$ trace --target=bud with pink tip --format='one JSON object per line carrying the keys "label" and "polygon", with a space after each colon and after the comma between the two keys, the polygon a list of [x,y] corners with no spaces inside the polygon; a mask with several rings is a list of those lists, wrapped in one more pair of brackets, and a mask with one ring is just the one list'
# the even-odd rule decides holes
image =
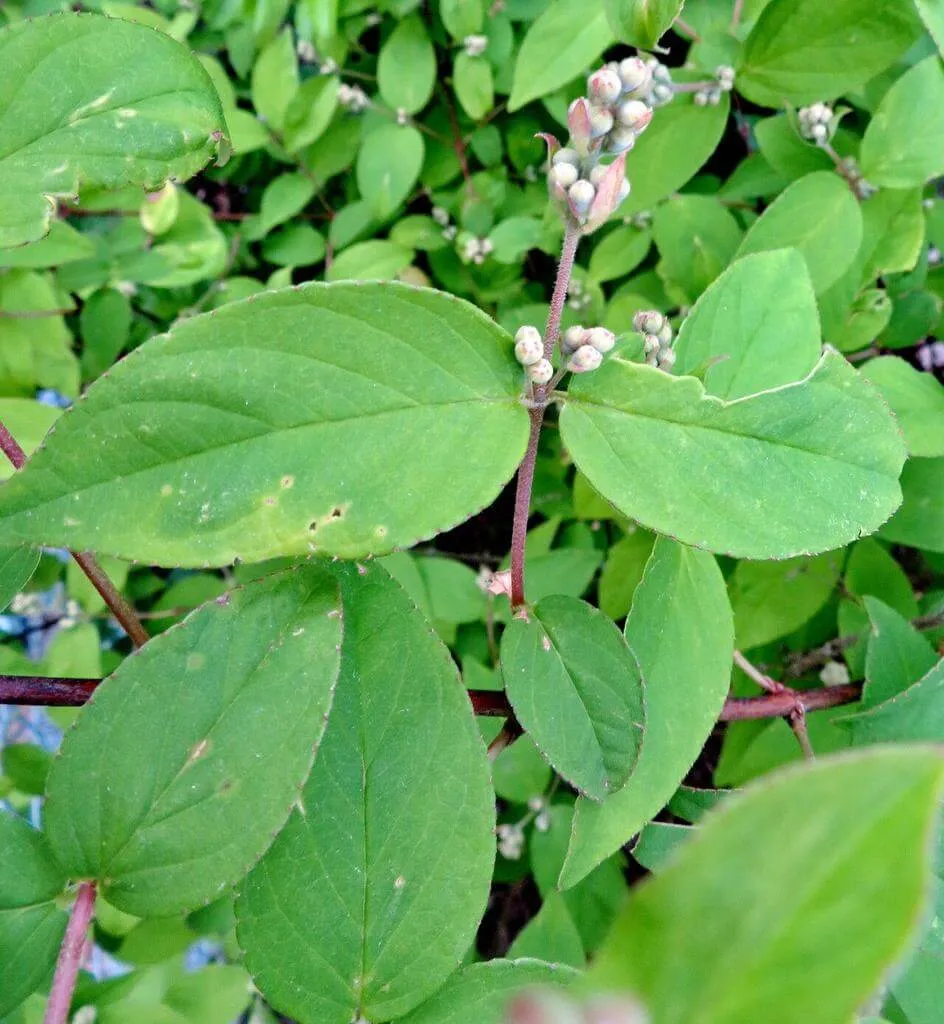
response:
{"label": "bud with pink tip", "polygon": [[586,343],[587,330],[582,326],[576,325],[569,328],[565,331],[561,340],[561,350],[564,355],[570,355]]}
{"label": "bud with pink tip", "polygon": [[594,327],[587,332],[585,344],[591,346],[602,354],[609,352],[614,347],[616,340],[614,333],[602,327]]}
{"label": "bud with pink tip", "polygon": [[585,218],[595,198],[596,190],[590,182],[584,179],[578,179],[568,190],[568,201],[571,211],[578,220]]}
{"label": "bud with pink tip", "polygon": [[599,138],[609,133],[612,129],[614,125],[614,120],[613,116],[608,109],[599,107],[590,107],[590,114],[591,135],[594,139]]}
{"label": "bud with pink tip", "polygon": [[652,71],[640,57],[625,58],[619,65],[618,72],[622,87],[622,92],[631,96],[641,96],[648,92],[652,82]]}
{"label": "bud with pink tip", "polygon": [[540,360],[526,367],[526,371],[529,378],[532,382],[538,385],[545,385],[550,381],[554,373],[553,366],[549,360],[542,358]]}
{"label": "bud with pink tip", "polygon": [[565,367],[573,373],[588,372],[597,369],[602,363],[602,353],[590,344],[584,344],[570,358]]}
{"label": "bud with pink tip", "polygon": [[515,336],[515,357],[522,366],[531,366],[543,359],[543,342],[539,331],[533,325],[523,325],[517,332]]}
{"label": "bud with pink tip", "polygon": [[607,153],[618,154],[627,152],[633,148],[637,140],[637,134],[633,129],[618,125],[606,136],[605,148]]}
{"label": "bud with pink tip", "polygon": [[611,68],[604,66],[589,76],[587,84],[589,97],[594,102],[602,106],[607,106],[615,102],[619,97],[624,87],[619,74]]}
{"label": "bud with pink tip", "polygon": [[636,313],[633,318],[633,330],[639,333],[656,335],[660,331],[665,323],[665,319],[663,315],[657,311],[653,310],[644,310]]}
{"label": "bud with pink tip", "polygon": [[623,127],[629,128],[637,134],[642,133],[652,120],[653,110],[641,101],[632,99],[624,102],[616,109],[616,118]]}

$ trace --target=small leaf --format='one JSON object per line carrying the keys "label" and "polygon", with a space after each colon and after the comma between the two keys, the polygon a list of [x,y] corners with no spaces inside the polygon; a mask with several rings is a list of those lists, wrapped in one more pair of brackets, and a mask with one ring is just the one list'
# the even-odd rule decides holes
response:
{"label": "small leaf", "polygon": [[834,98],[863,84],[903,56],[920,34],[920,26],[910,4],[877,4],[872,0],[844,0],[824,5],[822,0],[771,0],[764,8],[746,41],[737,76],[737,90],[754,103],[777,108],[786,102],[797,106]]}
{"label": "small leaf", "polygon": [[[627,785],[600,805],[582,798],[578,800],[572,838],[560,880],[562,887],[572,887],[633,837],[666,804],[697,757],[718,718],[729,688],[733,642],[733,621],[723,578],[713,557],[661,536],[656,541],[646,571],[637,589],[624,632],[645,680],[646,730],[637,766]],[[687,713],[678,715],[683,705]]]}
{"label": "small leaf", "polygon": [[733,400],[796,381],[810,374],[821,353],[819,322],[816,301],[804,260],[796,249],[781,249],[740,258],[706,289],[682,324],[676,344],[678,374],[689,374],[707,365],[704,380],[707,393]]}
{"label": "small leaf", "polygon": [[50,851],[44,835],[13,814],[0,810],[0,1013],[4,1018],[51,976],[67,921],[67,916],[54,902],[66,886],[66,876]]}
{"label": "small leaf", "polygon": [[871,629],[869,634],[865,668],[866,679],[859,707],[864,711],[901,693],[931,670],[938,661],[938,656],[930,642],[909,621],[888,605],[874,597],[866,596],[863,602],[869,617]]}
{"label": "small leaf", "polygon": [[[168,565],[229,564],[236,557],[250,561],[317,550],[349,557],[385,552],[447,528],[488,504],[511,476],[524,451],[529,420],[518,399],[521,378],[508,336],[474,307],[434,291],[378,284],[311,285],[236,302],[178,324],[170,334],[148,341],[93,385],[26,467],[0,490],[6,540],[67,546]],[[462,437],[462,473],[457,472],[455,438]],[[388,489],[390,466],[396,466],[402,483]],[[73,467],[69,474],[43,468],[47,464]]]}
{"label": "small leaf", "polygon": [[584,794],[598,800],[624,786],[638,757],[644,716],[642,690],[638,666],[615,625],[598,610],[572,597],[547,597],[528,612],[528,619],[516,618],[503,632],[501,648],[501,664],[506,690],[519,721],[558,772]]}
{"label": "small leaf", "polygon": [[304,82],[292,98],[285,112],[284,136],[283,140],[289,153],[295,153],[318,140],[327,129],[338,106],[338,78],[324,75],[309,79]]}
{"label": "small leaf", "polygon": [[862,237],[862,216],[856,199],[840,176],[831,172],[815,172],[791,184],[765,211],[749,230],[736,254],[737,258],[774,249],[796,247],[805,259],[817,295],[829,288],[848,268],[857,254]]}
{"label": "small leaf", "polygon": [[454,39],[461,42],[467,36],[480,33],[484,27],[485,13],[483,0],[439,0],[439,13],[442,21],[447,30]]}
{"label": "small leaf", "polygon": [[426,104],[432,95],[436,78],[436,64],[435,51],[420,17],[414,14],[399,20],[395,29],[381,48],[377,66],[378,85],[382,99],[394,111],[404,110],[408,115],[418,113]]}
{"label": "small leaf", "polygon": [[944,55],[944,2],[940,0],[914,0],[919,15],[935,43],[940,54]]}
{"label": "small leaf", "polygon": [[139,915],[166,915],[193,908],[219,895],[239,880],[282,825],[309,770],[330,706],[338,670],[341,623],[337,584],[320,566],[309,566],[250,585],[204,607],[126,660],[97,690],[65,740],[49,777],[45,815],[50,844],[71,878],[97,879],[107,900],[121,910]]}
{"label": "small leaf", "polygon": [[400,1024],[471,1024],[506,1024],[505,1010],[513,995],[534,985],[567,987],[579,979],[580,974],[572,968],[531,959],[512,960],[494,959],[460,968],[437,993],[411,1013],[400,1019]]}
{"label": "small leaf", "polygon": [[635,991],[660,1024],[763,1022],[767,1024],[844,1024],[852,1019],[901,957],[922,918],[930,884],[930,850],[944,775],[940,756],[928,748],[886,750],[822,760],[779,774],[727,799],[721,809],[708,815],[668,868],[636,888],[589,976],[594,986]]}
{"label": "small leaf", "polygon": [[261,239],[273,228],[291,219],[301,212],[315,194],[315,186],[311,180],[303,174],[293,172],[277,176],[267,184],[262,195],[259,215],[247,225],[246,237],[252,240]]}
{"label": "small leaf", "polygon": [[911,455],[917,457],[935,457],[944,455],[944,385],[931,374],[918,371],[903,359],[893,356],[883,356],[868,361],[860,370],[861,374],[878,388],[896,416]]}
{"label": "small leaf", "polygon": [[485,905],[494,857],[494,803],[484,746],[450,656],[399,586],[377,565],[362,571],[350,565],[338,569],[346,615],[341,676],[326,736],[296,811],[265,857],[247,877],[237,902],[238,938],[257,984],[272,1004],[305,1024],[349,1024],[354,1019],[390,1020],[408,1013],[444,983],[470,945]]}
{"label": "small leaf", "polygon": [[423,137],[416,127],[385,123],[375,128],[366,135],[357,156],[356,175],[359,191],[376,220],[382,221],[390,217],[407,198],[418,180],[424,157]]}
{"label": "small leaf", "polygon": [[940,486],[944,475],[944,458],[925,459],[909,459],[902,473],[901,485],[904,496],[902,506],[881,530],[881,535],[884,539],[929,551],[944,552],[944,489]]}
{"label": "small leaf", "polygon": [[414,255],[413,250],[402,245],[383,239],[374,239],[358,243],[347,248],[333,261],[326,271],[325,278],[327,282],[338,282],[347,280],[374,281],[392,280],[411,263]]}
{"label": "small leaf", "polygon": [[279,133],[285,128],[288,109],[299,88],[299,70],[291,30],[286,28],[269,43],[259,56],[252,69],[251,86],[253,104],[260,120],[272,131]]}
{"label": "small leaf", "polygon": [[494,86],[491,66],[485,56],[471,56],[462,51],[457,55],[454,63],[453,84],[457,98],[463,109],[472,120],[481,120],[494,106]]}
{"label": "small leaf", "polygon": [[604,0],[583,0],[579,3],[553,3],[530,25],[518,53],[508,110],[513,112],[535,99],[556,91],[586,70],[614,40],[604,7]]}
{"label": "small leaf", "polygon": [[62,14],[15,23],[0,30],[0,60],[8,87],[0,105],[0,246],[18,245],[40,238],[48,229],[55,205],[51,197],[75,196],[82,186],[113,190],[135,184],[155,192],[170,176],[185,180],[211,160],[225,129],[220,101],[206,71],[188,50],[166,34],[125,21],[88,14]]}
{"label": "small leaf", "polygon": [[40,553],[38,549],[27,547],[12,547],[2,546],[0,550],[0,611],[4,610],[13,598],[17,594],[26,586],[39,564]]}
{"label": "small leaf", "polygon": [[654,50],[662,36],[672,25],[675,20],[681,13],[684,0],[606,0],[606,13],[611,27],[618,40],[644,50]]}
{"label": "small leaf", "polygon": [[[781,558],[830,550],[878,528],[898,505],[901,493],[897,481],[905,455],[899,433],[881,397],[837,353],[827,353],[806,380],[728,403],[706,394],[699,380],[672,376],[651,367],[611,357],[599,371],[572,382],[560,418],[563,443],[594,487],[624,513],[644,525],[699,547],[747,558]],[[660,480],[659,488],[639,487],[640,480]]]}
{"label": "small leaf", "polygon": [[939,56],[933,55],[913,66],[890,87],[875,112],[867,128],[861,145],[860,162],[862,173],[871,184],[884,188],[903,189],[922,186],[930,179],[944,173],[944,69]]}
{"label": "small leaf", "polygon": [[597,242],[591,255],[588,271],[589,278],[597,283],[601,283],[626,276],[640,264],[647,255],[652,243],[652,238],[649,232],[626,226],[621,226],[616,228]]}
{"label": "small leaf", "polygon": [[881,743],[908,743],[926,741],[941,743],[944,739],[944,660],[940,660],[921,678],[906,689],[869,709],[837,720],[838,724],[849,730],[854,744],[860,746]]}
{"label": "small leaf", "polygon": [[513,959],[528,957],[581,968],[585,966],[586,961],[580,936],[563,897],[559,892],[551,891],[546,895],[539,911],[518,934],[508,952],[508,956]]}

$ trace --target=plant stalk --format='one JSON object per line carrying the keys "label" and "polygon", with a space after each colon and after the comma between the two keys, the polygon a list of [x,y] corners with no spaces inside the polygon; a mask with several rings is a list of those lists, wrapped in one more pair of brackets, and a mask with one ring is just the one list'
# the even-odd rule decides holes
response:
{"label": "plant stalk", "polygon": [[88,929],[93,915],[96,893],[96,882],[86,881],[80,884],[61,947],[50,994],[42,1024],[67,1024],[74,990],[86,947]]}

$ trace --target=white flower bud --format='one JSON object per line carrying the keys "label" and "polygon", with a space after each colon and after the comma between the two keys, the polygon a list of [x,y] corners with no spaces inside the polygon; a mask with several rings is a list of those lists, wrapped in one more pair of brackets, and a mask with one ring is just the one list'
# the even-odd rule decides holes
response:
{"label": "white flower bud", "polygon": [[470,57],[476,57],[480,56],[486,51],[488,44],[488,37],[484,35],[469,35],[464,38],[462,43],[465,54]]}
{"label": "white flower bud", "polygon": [[820,123],[816,123],[811,126],[809,130],[809,134],[813,141],[820,143],[827,141],[829,133],[828,127],[824,124]]}
{"label": "white flower bud", "polygon": [[534,827],[538,832],[545,833],[549,831],[551,826],[552,821],[549,809],[545,807],[538,812],[534,821]]}
{"label": "white flower bud", "polygon": [[659,368],[668,372],[673,366],[676,359],[676,355],[674,349],[668,348],[664,348],[659,351],[657,362]]}
{"label": "white flower bud", "polygon": [[581,158],[575,149],[565,147],[558,150],[552,158],[552,165],[557,166],[563,164],[568,164],[572,165],[576,168],[579,164]]}
{"label": "white flower bud", "polygon": [[434,206],[431,211],[431,217],[436,223],[442,227],[449,225],[449,214],[442,206]]}
{"label": "white flower bud", "polygon": [[609,67],[604,67],[590,75],[588,79],[588,95],[592,101],[606,107],[615,102],[623,89],[623,85],[620,75]]}
{"label": "white flower bud", "polygon": [[618,195],[617,203],[620,204],[627,198],[631,190],[631,182],[626,178],[624,178],[620,185]]}
{"label": "white flower bud", "polygon": [[568,188],[568,199],[572,212],[578,217],[583,217],[590,209],[596,194],[594,186],[588,181],[584,179],[580,179]]}
{"label": "white flower bud", "polygon": [[543,358],[543,342],[539,331],[534,326],[525,325],[518,330],[515,336],[515,357],[522,366],[530,366],[535,364]]}
{"label": "white flower bud", "polygon": [[660,329],[656,333],[661,344],[665,346],[671,343],[673,336],[673,330],[671,325],[667,319],[666,319]]}
{"label": "white flower bud", "polygon": [[567,369],[574,373],[588,372],[597,369],[602,363],[602,353],[590,344],[584,344],[570,358],[566,365]]}
{"label": "white flower bud", "polygon": [[553,366],[549,360],[542,358],[534,364],[527,366],[526,371],[529,378],[533,383],[540,385],[545,385],[550,381],[554,373]]}
{"label": "white flower bud", "polygon": [[560,188],[566,190],[578,180],[578,170],[574,165],[567,163],[563,163],[552,167],[549,173],[549,180],[551,184]]}
{"label": "white flower bud", "polygon": [[647,105],[639,100],[627,100],[618,107],[615,115],[621,126],[629,128],[637,134],[645,130],[652,118],[653,112]]}
{"label": "white flower bud", "polygon": [[591,138],[598,138],[605,135],[610,132],[613,127],[614,121],[613,116],[608,109],[597,107],[592,107],[590,114]]}
{"label": "white flower bud", "polygon": [[671,73],[668,67],[660,62],[656,59],[652,58],[647,65],[651,70],[653,81],[659,83],[670,86],[672,82]]}
{"label": "white flower bud", "polygon": [[645,334],[657,334],[662,328],[665,322],[663,315],[657,311],[652,310],[638,311],[634,316],[632,323],[634,331]]}
{"label": "white flower bud", "polygon": [[627,93],[645,93],[652,82],[652,71],[643,60],[637,57],[623,59],[619,65],[619,77],[621,81],[623,91]]}
{"label": "white flower bud", "polygon": [[707,105],[709,101],[709,96],[706,91],[700,90],[693,95],[693,101],[696,106],[703,107]]}
{"label": "white flower bud", "polygon": [[734,68],[728,65],[720,65],[715,70],[715,76],[720,86],[723,91],[731,91],[733,87],[735,79],[735,73]]}
{"label": "white flower bud", "polygon": [[659,336],[652,334],[646,334],[644,337],[644,351],[647,356],[657,354],[661,346]]}
{"label": "white flower bud", "polygon": [[564,355],[570,355],[585,344],[588,331],[582,326],[576,325],[569,328],[565,331],[561,340],[561,349]]}
{"label": "white flower bud", "polygon": [[661,105],[667,103],[672,100],[674,93],[670,85],[660,83],[653,86],[651,94],[652,100],[657,105]]}
{"label": "white flower bud", "polygon": [[605,152],[613,154],[619,154],[631,150],[635,144],[637,139],[637,134],[633,129],[621,126],[616,126],[607,136],[605,142]]}
{"label": "white flower bud", "polygon": [[594,327],[587,332],[585,344],[591,346],[603,355],[608,352],[614,347],[616,340],[614,333],[602,327]]}

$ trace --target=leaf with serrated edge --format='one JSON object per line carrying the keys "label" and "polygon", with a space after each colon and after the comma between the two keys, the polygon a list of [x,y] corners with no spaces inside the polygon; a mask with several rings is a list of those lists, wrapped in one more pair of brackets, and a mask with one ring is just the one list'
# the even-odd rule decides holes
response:
{"label": "leaf with serrated edge", "polygon": [[391,1020],[411,1011],[443,983],[470,946],[486,903],[494,858],[494,800],[484,745],[450,655],[399,585],[377,564],[368,567],[338,566],[345,612],[345,639],[337,694],[325,738],[298,807],[270,850],[244,881],[236,906],[238,936],[248,967],[269,1002],[304,1024],[349,1024],[353,1019]]}
{"label": "leaf with serrated edge", "polygon": [[797,1024],[847,1024],[908,949],[924,917],[931,884],[931,852],[944,774],[944,762],[934,749],[917,747],[884,749],[821,760],[779,773],[728,800],[704,819],[667,869],[635,890],[587,979],[597,987],[633,989],[661,1024]]}
{"label": "leaf with serrated edge", "polygon": [[76,195],[80,187],[91,186],[113,189],[135,184],[156,191],[167,178],[187,179],[212,159],[226,130],[221,105],[209,75],[193,54],[165,33],[131,22],[90,14],[61,14],[16,23],[0,30],[0,65],[4,69],[0,100],[0,246],[14,246],[37,239],[47,231],[56,206],[52,197]]}
{"label": "leaf with serrated edge", "polygon": [[340,660],[341,614],[338,584],[322,565],[307,565],[244,587],[209,603],[132,655],[98,689],[67,735],[48,779],[45,815],[50,844],[71,877],[99,880],[108,902],[130,914],[162,916],[191,909],[220,895],[243,876],[281,827],[309,771],[330,708]]}
{"label": "leaf with serrated edge", "polygon": [[782,558],[834,549],[880,527],[902,500],[898,480],[906,453],[892,416],[876,391],[837,353],[829,350],[805,380],[730,402],[707,395],[698,379],[672,376],[648,366],[613,357],[599,370],[571,383],[560,418],[563,443],[592,485],[622,512],[649,527],[695,546],[744,558]]}
{"label": "leaf with serrated edge", "polygon": [[519,400],[521,376],[508,335],[472,305],[438,292],[396,284],[338,283],[264,293],[185,322],[140,347],[88,390],[88,395],[65,414],[41,451],[0,492],[0,517],[5,539],[96,551],[163,565],[218,565],[314,551],[351,557],[383,553],[444,530],[489,505],[512,475],[525,450],[529,419]]}

